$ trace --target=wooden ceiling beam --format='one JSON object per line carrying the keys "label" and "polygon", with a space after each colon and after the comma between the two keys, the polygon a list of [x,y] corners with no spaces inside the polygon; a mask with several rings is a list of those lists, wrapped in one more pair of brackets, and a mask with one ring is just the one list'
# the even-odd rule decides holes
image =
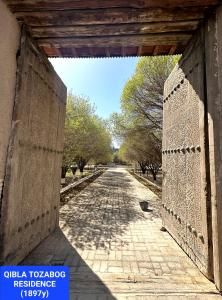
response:
{"label": "wooden ceiling beam", "polygon": [[155,56],[159,54],[159,46],[155,46],[153,52],[153,56]]}
{"label": "wooden ceiling beam", "polygon": [[106,25],[74,26],[60,26],[52,27],[54,26],[38,27],[33,27],[32,32],[33,36],[37,38],[44,37],[67,37],[100,36],[116,35],[137,34],[159,33],[168,32],[176,32],[193,31],[197,29],[199,22],[196,20],[192,20],[188,21],[168,22],[145,23],[114,25]]}
{"label": "wooden ceiling beam", "polygon": [[175,45],[171,46],[171,47],[169,51],[168,55],[172,55],[176,52],[177,46],[178,45]]}
{"label": "wooden ceiling beam", "polygon": [[106,57],[110,57],[110,50],[107,46],[105,49]]}
{"label": "wooden ceiling beam", "polygon": [[138,48],[137,56],[141,56],[143,48],[144,47],[140,46]]}
{"label": "wooden ceiling beam", "polygon": [[[119,46],[119,52],[117,52],[115,47],[109,47],[99,48],[93,47],[91,53],[91,57],[116,57],[121,55],[121,49]],[[68,47],[68,48],[63,47],[61,46],[60,50],[61,56],[59,57],[82,57],[81,49],[79,49],[79,52],[73,51],[73,48]],[[49,57],[58,57],[58,53],[55,52],[55,48],[51,47],[42,47],[42,48],[46,53]],[[150,49],[155,47],[150,46],[152,47],[143,47],[142,54],[139,55],[152,56],[153,54],[153,48],[152,50]],[[127,52],[127,57],[128,56],[138,56],[138,51],[136,47],[135,46],[135,51]],[[179,52],[177,48],[177,52],[181,54],[185,50],[185,46],[181,46],[179,47],[180,51]],[[164,48],[164,46],[162,46],[162,51]],[[168,46],[165,47],[169,48]],[[128,51],[129,47],[127,50]],[[162,53],[157,53],[160,54]]]}
{"label": "wooden ceiling beam", "polygon": [[171,34],[158,34],[136,35],[132,35],[126,36],[128,35],[117,37],[118,36],[102,37],[98,37],[76,38],[43,38],[37,39],[38,45],[46,47],[52,45],[55,47],[71,47],[75,46],[75,48],[88,47],[119,47],[123,46],[127,47],[142,46],[170,45],[178,44],[182,45],[186,45],[192,35],[188,33],[173,33]]}
{"label": "wooden ceiling beam", "polygon": [[97,57],[125,55],[150,55],[182,53],[194,32],[210,7],[221,4],[221,0],[126,0],[25,0],[4,0],[9,6],[19,21],[26,24],[39,44],[49,56],[74,57],[82,57],[86,56]]}
{"label": "wooden ceiling beam", "polygon": [[194,7],[187,9],[188,8],[166,9],[122,9],[88,10],[83,10],[59,11],[45,12],[47,11],[37,12],[20,12],[16,13],[18,20],[24,22],[30,26],[67,26],[106,24],[116,24],[139,23],[162,22],[169,22],[194,20],[198,20],[204,18],[204,11],[199,8]]}
{"label": "wooden ceiling beam", "polygon": [[5,1],[13,11],[35,11],[58,10],[81,9],[118,8],[124,7],[129,8],[170,8],[185,7],[200,6],[200,7],[220,4],[220,0],[166,0],[135,0],[131,1],[127,0],[87,0],[77,0],[73,1],[67,0],[11,0],[5,0]]}
{"label": "wooden ceiling beam", "polygon": [[52,53],[53,51],[53,56],[57,57],[61,57],[62,55],[61,50],[60,52],[60,47],[50,47],[52,48],[47,47],[43,47],[43,49],[51,49]]}
{"label": "wooden ceiling beam", "polygon": [[77,51],[76,51],[75,47],[72,47],[71,51],[72,50],[73,57],[78,57]]}
{"label": "wooden ceiling beam", "polygon": [[95,56],[94,55],[94,53],[93,48],[89,47],[90,58],[91,57]]}
{"label": "wooden ceiling beam", "polygon": [[126,49],[123,45],[121,48],[121,56],[124,57],[126,56]]}
{"label": "wooden ceiling beam", "polygon": [[[56,48],[55,50],[55,48],[50,46],[51,47],[41,47],[41,49],[45,52],[47,56],[52,57],[58,57],[58,53]],[[62,53],[60,52],[59,52],[60,54]]]}

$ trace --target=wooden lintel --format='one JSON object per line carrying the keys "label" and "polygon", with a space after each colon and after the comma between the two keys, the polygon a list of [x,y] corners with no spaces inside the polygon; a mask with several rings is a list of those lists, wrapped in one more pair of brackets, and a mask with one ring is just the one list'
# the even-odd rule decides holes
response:
{"label": "wooden lintel", "polygon": [[50,37],[68,37],[101,36],[115,35],[136,34],[158,33],[171,32],[188,32],[196,30],[199,24],[198,20],[191,20],[189,21],[167,22],[163,22],[128,24],[120,24],[98,25],[64,26],[43,26],[33,27],[32,30],[33,36],[37,38]]}
{"label": "wooden lintel", "polygon": [[137,0],[130,1],[128,0],[95,0],[91,1],[83,0],[85,1],[79,0],[72,1],[68,0],[9,0],[5,0],[5,1],[13,11],[32,11],[39,10],[43,11],[50,10],[56,10],[79,9],[86,9],[117,8],[125,7],[128,8],[155,8],[153,7],[167,8],[172,7],[170,8],[185,7],[200,6],[200,7],[220,4],[220,0],[172,0],[168,1],[164,0],[143,0],[145,1]]}
{"label": "wooden lintel", "polygon": [[186,45],[192,35],[189,33],[183,33],[179,34],[173,33],[167,34],[159,34],[137,35],[124,36],[116,37],[118,36],[102,37],[75,38],[49,38],[37,39],[38,45],[43,46],[53,45],[56,47],[71,47],[75,46],[75,48],[84,47],[108,47],[110,46],[115,47],[119,47],[123,46],[127,47],[142,46],[170,45],[175,45],[177,44]]}
{"label": "wooden lintel", "polygon": [[[116,47],[93,47],[92,49],[93,51],[89,53],[91,55],[88,57],[114,57],[119,56],[121,55],[121,51],[118,52]],[[72,47],[70,47],[66,48],[61,46],[60,51],[60,57],[83,57],[83,55],[82,48],[76,48],[74,52]],[[44,50],[48,57],[58,57],[58,52],[57,55],[54,51],[54,48],[46,47],[40,47]],[[152,55],[154,46],[148,46],[150,47],[144,46],[146,47],[142,47],[142,52],[140,56],[148,55],[148,56]],[[127,52],[127,56],[130,52],[130,56],[138,56],[138,47],[133,47],[133,51],[132,48],[126,48]],[[182,54],[186,47],[186,45],[182,46],[180,45],[177,49],[178,54]],[[169,46],[161,46],[162,52],[166,54],[167,54],[169,50]],[[119,51],[122,48],[118,47]]]}
{"label": "wooden lintel", "polygon": [[88,10],[53,11],[49,12],[48,11],[36,12],[20,12],[16,13],[18,20],[22,21],[31,26],[58,26],[85,25],[108,24],[120,24],[152,22],[165,22],[163,21],[171,22],[189,20],[196,20],[204,18],[204,13],[203,9],[192,7],[193,8],[161,9],[160,8],[154,9],[122,9]]}

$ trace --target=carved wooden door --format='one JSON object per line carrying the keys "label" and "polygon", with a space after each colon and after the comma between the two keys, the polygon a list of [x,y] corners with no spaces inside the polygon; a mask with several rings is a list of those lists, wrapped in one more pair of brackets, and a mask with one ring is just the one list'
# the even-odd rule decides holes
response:
{"label": "carved wooden door", "polygon": [[60,190],[61,166],[61,162],[63,150],[63,133],[65,114],[66,92],[66,88],[56,73],[47,58],[35,44],[27,32],[24,29],[21,40],[21,49],[18,58],[17,85],[12,124],[13,128],[8,153],[6,175],[3,192],[1,227],[2,242],[0,251],[2,264],[14,264],[20,261],[43,239],[58,225],[58,217]]}
{"label": "carved wooden door", "polygon": [[164,225],[184,250],[207,276],[211,278],[212,272],[211,247],[211,233],[210,210],[207,180],[207,165],[206,156],[207,142],[205,139],[206,134],[205,117],[206,106],[205,87],[204,48],[204,40],[201,33],[198,40],[192,41],[185,54],[166,81],[164,95],[164,114],[163,137],[163,184],[162,215]]}

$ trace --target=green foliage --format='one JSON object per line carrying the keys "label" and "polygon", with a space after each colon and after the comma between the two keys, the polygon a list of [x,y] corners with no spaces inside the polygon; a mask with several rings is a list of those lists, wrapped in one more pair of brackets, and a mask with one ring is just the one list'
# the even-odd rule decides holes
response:
{"label": "green foliage", "polygon": [[132,77],[128,80],[123,90],[121,101],[121,106],[124,118],[129,119],[129,115],[132,122],[137,123],[143,123],[147,128],[152,130],[156,132],[161,131],[162,127],[163,92],[165,82],[179,58],[179,56],[163,56],[161,57],[151,57],[141,58],[138,63],[135,72]]}
{"label": "green foliage", "polygon": [[112,162],[116,164],[122,164],[120,165],[126,164],[126,161],[122,155],[121,157],[120,151],[119,149],[115,149],[115,150],[112,157]]}
{"label": "green foliage", "polygon": [[128,132],[128,134],[121,146],[119,152],[119,154],[121,158],[131,162],[135,161],[139,163],[144,162],[145,164],[149,164],[153,162],[160,163],[161,161],[161,152],[159,146],[158,140],[155,139],[153,135],[149,133],[146,129],[142,129],[144,130],[137,130],[130,132]]}
{"label": "green foliage", "polygon": [[95,107],[90,103],[89,99],[83,97],[75,96],[70,92],[67,99],[67,105],[65,127],[65,141],[63,161],[63,165],[68,165],[77,164],[81,172],[89,160],[108,162],[111,158],[111,137],[105,122],[101,119],[95,114]]}
{"label": "green foliage", "polygon": [[122,143],[119,153],[121,158],[130,161],[138,162],[143,170],[147,166],[161,165],[161,159],[162,127],[163,116],[162,112],[163,108],[163,99],[164,83],[179,59],[179,56],[165,56],[161,57],[149,57],[141,58],[138,63],[135,71],[131,78],[126,83],[123,90],[121,98],[121,106],[122,112],[119,114],[116,113],[112,115],[111,120],[113,133]]}

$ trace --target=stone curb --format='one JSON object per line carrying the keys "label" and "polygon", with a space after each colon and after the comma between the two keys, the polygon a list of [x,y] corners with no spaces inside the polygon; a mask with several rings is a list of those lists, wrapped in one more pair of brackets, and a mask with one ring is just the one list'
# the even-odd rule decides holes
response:
{"label": "stone curb", "polygon": [[162,188],[150,181],[142,176],[137,174],[133,171],[128,171],[131,172],[132,172],[132,174],[148,183],[149,184],[153,186],[160,191],[162,191]]}
{"label": "stone curb", "polygon": [[62,195],[68,192],[69,190],[74,188],[78,186],[84,182],[88,180],[93,178],[94,177],[103,173],[103,170],[99,170],[94,173],[77,181],[77,182],[72,183],[69,185],[65,187],[60,190],[60,195]]}

